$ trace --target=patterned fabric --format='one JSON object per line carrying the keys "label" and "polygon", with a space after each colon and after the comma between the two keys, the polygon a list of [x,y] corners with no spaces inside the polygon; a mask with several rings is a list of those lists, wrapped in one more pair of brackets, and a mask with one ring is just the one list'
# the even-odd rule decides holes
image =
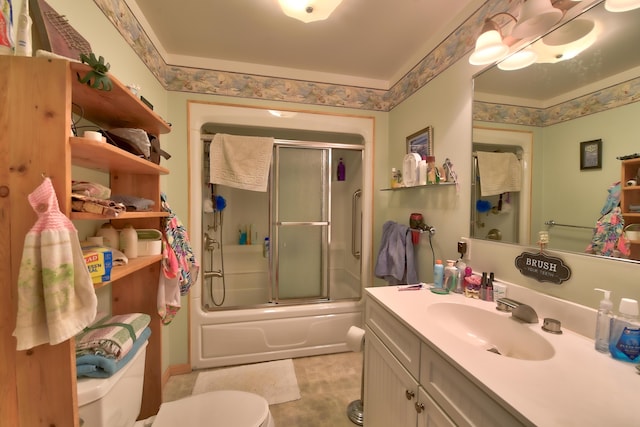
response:
{"label": "patterned fabric", "polygon": [[630,254],[630,245],[624,235],[624,221],[620,207],[615,207],[608,213],[603,216],[597,221],[592,240],[584,252],[591,254],[613,257],[622,257],[627,258]]}
{"label": "patterned fabric", "polygon": [[132,348],[135,342],[140,336],[143,330],[149,325],[150,317],[148,314],[140,313],[132,313],[128,314],[116,315],[104,321],[89,327],[76,337],[76,356],[87,355],[98,355],[119,360],[123,358]]}
{"label": "patterned fabric", "polygon": [[165,324],[170,323],[180,307],[180,300],[177,296],[176,287],[179,287],[179,295],[187,295],[191,287],[197,278],[199,270],[199,266],[192,250],[187,230],[178,217],[174,214],[169,205],[165,194],[161,193],[162,210],[170,214],[165,220],[165,242],[163,256],[163,275],[160,279],[158,297],[158,311]]}

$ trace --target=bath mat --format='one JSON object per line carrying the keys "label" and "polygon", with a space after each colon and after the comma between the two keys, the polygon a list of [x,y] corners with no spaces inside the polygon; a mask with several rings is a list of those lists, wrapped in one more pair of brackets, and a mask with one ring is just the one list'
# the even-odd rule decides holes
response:
{"label": "bath mat", "polygon": [[270,405],[300,399],[300,393],[292,359],[283,360],[260,363],[213,370],[199,373],[196,379],[192,394],[197,394],[211,391],[224,390],[236,390],[250,392],[264,397]]}

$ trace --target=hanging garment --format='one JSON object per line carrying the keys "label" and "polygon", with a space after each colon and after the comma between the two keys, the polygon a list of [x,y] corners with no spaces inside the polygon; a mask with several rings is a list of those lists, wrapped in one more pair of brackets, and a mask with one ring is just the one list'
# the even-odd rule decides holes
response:
{"label": "hanging garment", "polygon": [[409,227],[392,221],[387,221],[383,226],[383,232],[375,270],[376,277],[384,279],[391,285],[404,284],[415,284],[419,283],[415,264],[413,245]]}
{"label": "hanging garment", "polygon": [[76,229],[71,221],[60,211],[56,194],[50,179],[46,177],[42,184],[27,197],[38,218],[36,222],[26,235],[18,278],[18,308],[16,326],[13,334],[17,339],[17,350],[25,350],[46,343],[53,345],[63,342],[80,332],[94,320],[97,312],[97,299],[91,277],[84,260]]}
{"label": "hanging garment", "polygon": [[624,234],[624,220],[620,207],[615,207],[608,213],[604,215],[597,221],[591,242],[585,250],[586,253],[611,257],[627,258],[630,254],[630,245]]}
{"label": "hanging garment", "polygon": [[170,323],[181,306],[180,297],[188,294],[190,288],[198,277],[199,267],[191,246],[187,230],[179,219],[172,211],[167,201],[165,193],[161,193],[161,202],[163,211],[168,212],[169,216],[165,220],[165,236],[162,269],[162,273],[159,278],[158,297],[157,308],[164,324]]}

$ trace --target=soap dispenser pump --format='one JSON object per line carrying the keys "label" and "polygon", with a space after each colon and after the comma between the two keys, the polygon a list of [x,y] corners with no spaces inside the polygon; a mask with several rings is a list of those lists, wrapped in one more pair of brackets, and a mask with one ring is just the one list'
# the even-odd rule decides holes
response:
{"label": "soap dispenser pump", "polygon": [[595,336],[595,349],[600,352],[605,353],[609,353],[609,343],[611,324],[613,317],[613,304],[610,299],[611,291],[598,288],[593,289],[604,293],[604,298],[600,302],[597,314]]}

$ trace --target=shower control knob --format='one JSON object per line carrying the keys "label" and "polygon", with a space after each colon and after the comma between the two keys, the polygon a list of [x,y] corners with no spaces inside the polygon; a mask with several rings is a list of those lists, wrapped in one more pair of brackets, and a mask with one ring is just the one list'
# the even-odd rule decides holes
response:
{"label": "shower control knob", "polygon": [[415,397],[415,393],[414,392],[410,390],[406,390],[405,393],[405,397],[406,395],[407,400],[411,400]]}

